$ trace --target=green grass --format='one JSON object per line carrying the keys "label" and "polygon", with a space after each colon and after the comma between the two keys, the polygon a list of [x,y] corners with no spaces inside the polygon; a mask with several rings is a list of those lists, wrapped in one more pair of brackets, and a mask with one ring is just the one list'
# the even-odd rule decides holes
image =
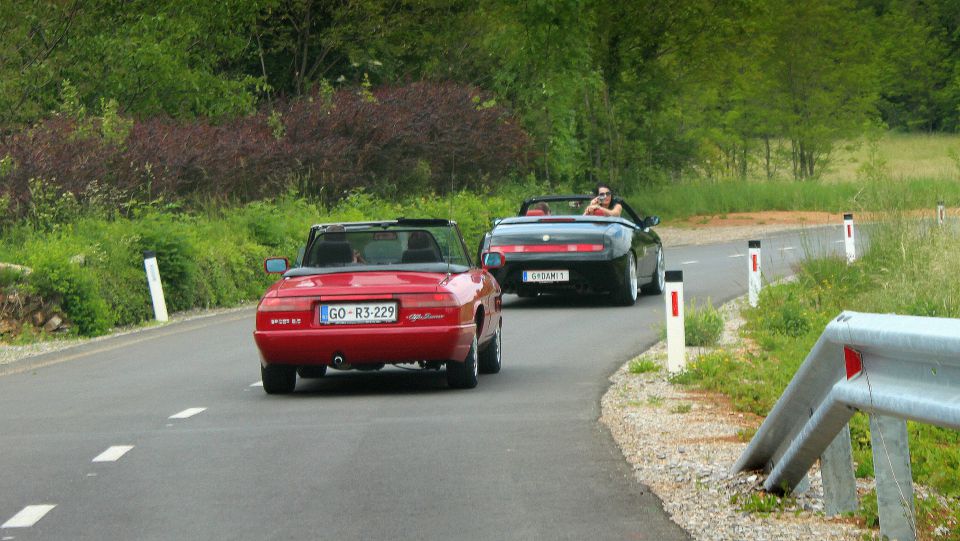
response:
{"label": "green grass", "polygon": [[783,497],[764,492],[745,495],[737,494],[731,497],[731,504],[735,505],[742,511],[757,514],[761,516],[766,516],[776,513],[782,513],[795,506],[796,502],[795,498],[789,497]]}
{"label": "green grass", "polygon": [[628,371],[633,374],[637,374],[654,372],[658,372],[660,369],[660,364],[651,359],[645,358],[638,358],[630,361],[628,365]]}
{"label": "green grass", "polygon": [[[722,335],[724,327],[724,320],[722,315],[713,305],[709,298],[704,305],[697,305],[696,299],[684,308],[684,333],[685,345],[689,347],[711,347],[717,345]],[[666,339],[666,327],[662,325],[658,327],[661,341]]]}
{"label": "green grass", "polygon": [[[915,179],[922,178],[952,180],[960,176],[960,168],[956,157],[960,151],[960,135],[952,134],[901,133],[889,132],[875,142],[876,151],[883,159],[888,177],[895,179]],[[862,177],[863,166],[871,161],[871,141],[863,139],[837,145],[823,178],[826,182],[846,182],[855,181]]]}
{"label": "green grass", "polygon": [[839,214],[846,212],[873,212],[896,208],[903,210],[932,210],[938,201],[943,200],[951,208],[960,207],[960,184],[956,180],[960,175],[960,135],[940,134],[908,134],[888,133],[874,141],[865,139],[839,143],[832,154],[829,163],[818,179],[801,181],[784,178],[769,180],[755,172],[746,180],[736,179],[713,180],[693,179],[646,188],[627,195],[627,199],[635,209],[644,213],[660,215],[666,225],[692,216],[723,215],[731,213],[775,210],[788,211],[818,211]]}

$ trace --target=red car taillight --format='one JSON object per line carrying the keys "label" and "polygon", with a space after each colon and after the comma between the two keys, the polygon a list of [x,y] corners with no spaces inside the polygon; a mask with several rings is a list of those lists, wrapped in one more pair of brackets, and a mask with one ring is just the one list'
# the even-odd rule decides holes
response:
{"label": "red car taillight", "polygon": [[310,297],[270,297],[263,299],[258,307],[258,312],[299,312],[310,311],[317,299]]}
{"label": "red car taillight", "polygon": [[442,308],[458,307],[459,304],[451,293],[433,293],[431,294],[402,294],[394,295],[394,298],[398,300],[402,308]]}
{"label": "red car taillight", "polygon": [[507,253],[555,253],[578,252],[598,252],[603,251],[603,244],[545,244],[541,245],[503,245],[493,246],[492,249]]}

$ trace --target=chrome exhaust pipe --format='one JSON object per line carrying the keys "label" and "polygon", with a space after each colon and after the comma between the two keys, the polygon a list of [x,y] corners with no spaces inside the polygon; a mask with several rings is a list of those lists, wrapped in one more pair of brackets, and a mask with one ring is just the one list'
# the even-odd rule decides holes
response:
{"label": "chrome exhaust pipe", "polygon": [[333,367],[339,369],[343,367],[346,363],[343,354],[339,353],[335,353],[333,356],[332,363]]}

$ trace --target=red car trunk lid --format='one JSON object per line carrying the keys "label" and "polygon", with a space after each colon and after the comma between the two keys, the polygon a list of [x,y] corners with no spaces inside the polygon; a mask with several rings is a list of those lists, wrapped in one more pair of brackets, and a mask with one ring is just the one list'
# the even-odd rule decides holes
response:
{"label": "red car trunk lid", "polygon": [[295,277],[284,280],[277,289],[278,296],[353,296],[357,295],[370,296],[387,296],[400,293],[427,293],[437,291],[438,285],[445,276],[434,273],[416,272],[345,272],[339,273]]}

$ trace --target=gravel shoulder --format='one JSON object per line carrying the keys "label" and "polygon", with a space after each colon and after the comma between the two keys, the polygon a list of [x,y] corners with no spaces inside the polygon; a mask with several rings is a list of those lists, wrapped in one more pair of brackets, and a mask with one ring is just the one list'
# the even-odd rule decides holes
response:
{"label": "gravel shoulder", "polygon": [[[608,427],[634,473],[636,481],[650,488],[660,499],[673,520],[698,540],[723,541],[755,541],[781,539],[829,541],[870,539],[873,533],[860,527],[850,518],[828,518],[823,515],[823,493],[819,470],[816,466],[809,475],[810,487],[782,510],[767,514],[747,513],[737,501],[745,501],[760,490],[764,477],[755,473],[732,473],[730,469],[747,445],[738,435],[741,430],[758,427],[762,418],[735,411],[723,395],[689,390],[669,382],[666,367],[666,346],[662,341],[638,357],[655,361],[662,368],[657,372],[630,374],[627,362],[611,376],[611,386],[602,399],[601,422]],[[740,343],[739,328],[742,322],[739,312],[744,300],[739,298],[721,308],[727,326],[720,346],[735,347]],[[704,351],[700,348],[687,348],[688,363]]]}

